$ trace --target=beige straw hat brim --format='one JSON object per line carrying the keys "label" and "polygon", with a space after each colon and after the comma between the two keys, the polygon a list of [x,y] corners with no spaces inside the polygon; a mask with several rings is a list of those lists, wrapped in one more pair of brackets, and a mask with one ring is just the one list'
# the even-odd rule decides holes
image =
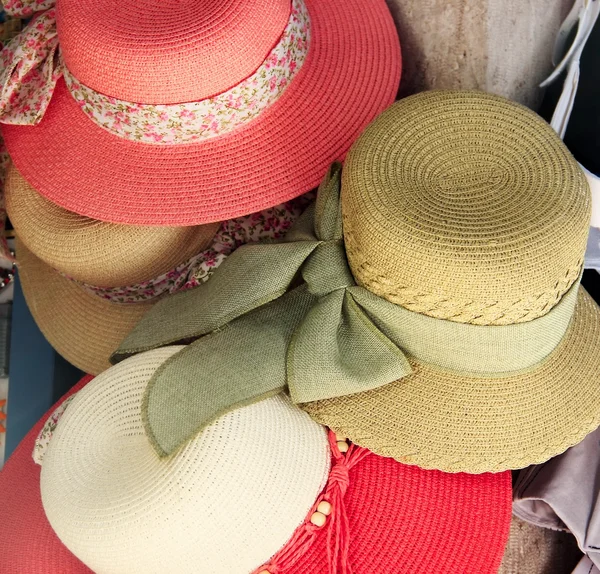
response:
{"label": "beige straw hat brim", "polygon": [[577,564],[582,555],[577,546],[575,538],[569,532],[557,531],[543,528],[532,525],[513,516],[511,525],[510,536],[498,574],[570,574]]}
{"label": "beige straw hat brim", "polygon": [[477,473],[521,468],[530,464],[543,462],[578,443],[590,432],[600,426],[600,353],[597,348],[600,337],[600,309],[581,286],[576,309],[568,330],[560,344],[537,368],[507,377],[483,378],[462,376],[411,360],[414,374],[386,386],[367,392],[303,405],[304,409],[315,419],[340,434],[380,455],[392,457],[401,462],[451,472]]}
{"label": "beige straw hat brim", "polygon": [[168,227],[121,225],[91,219],[63,209],[40,195],[11,164],[7,170],[5,188],[5,198],[7,211],[17,234],[24,245],[49,266],[79,281],[102,287],[118,287],[143,282],[165,273],[208,247],[220,223],[188,227]]}
{"label": "beige straw hat brim", "polygon": [[61,275],[32,254],[21,242],[17,241],[16,252],[19,263],[19,275],[26,302],[39,328],[56,351],[68,361],[86,373],[98,374],[110,367],[109,358],[125,337],[146,312],[153,306],[153,302],[123,304],[110,302],[88,291]]}

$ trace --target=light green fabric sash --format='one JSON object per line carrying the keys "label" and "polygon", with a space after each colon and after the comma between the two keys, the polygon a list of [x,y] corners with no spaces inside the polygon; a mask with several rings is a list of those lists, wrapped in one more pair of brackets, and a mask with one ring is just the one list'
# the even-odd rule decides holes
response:
{"label": "light green fabric sash", "polygon": [[143,415],[148,435],[159,455],[169,455],[221,415],[288,389],[293,402],[302,403],[366,391],[405,377],[412,372],[407,356],[462,374],[495,376],[529,368],[544,359],[560,342],[572,317],[578,290],[577,282],[549,314],[528,323],[504,326],[480,326],[460,324],[415,313],[384,300],[356,284],[347,263],[343,241],[340,199],[340,165],[334,165],[320,186],[316,203],[310,206],[281,243],[242,246],[224,262],[209,281],[192,290],[161,300],[140,322],[112,358],[115,362],[133,354],[175,342],[197,339],[162,365],[152,377],[143,400]]}

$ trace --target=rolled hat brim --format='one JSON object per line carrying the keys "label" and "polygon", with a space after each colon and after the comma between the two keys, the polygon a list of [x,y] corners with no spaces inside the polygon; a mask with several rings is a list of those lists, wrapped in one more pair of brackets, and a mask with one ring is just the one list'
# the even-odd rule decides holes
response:
{"label": "rolled hat brim", "polygon": [[21,242],[17,242],[17,255],[19,262],[19,276],[24,296],[30,311],[39,328],[54,349],[68,361],[83,371],[96,375],[110,367],[109,357],[142,317],[153,306],[154,301],[131,303],[115,303],[87,291],[76,283],[61,275],[30,252]]}
{"label": "rolled hat brim", "polygon": [[568,330],[556,349],[537,366],[512,375],[489,378],[465,377],[410,359],[414,373],[389,385],[363,393],[301,405],[314,419],[356,443],[381,455],[391,457],[403,463],[450,472],[484,473],[516,469],[543,462],[573,446],[600,425],[600,354],[597,349],[600,338],[600,309],[581,286],[576,308]]}

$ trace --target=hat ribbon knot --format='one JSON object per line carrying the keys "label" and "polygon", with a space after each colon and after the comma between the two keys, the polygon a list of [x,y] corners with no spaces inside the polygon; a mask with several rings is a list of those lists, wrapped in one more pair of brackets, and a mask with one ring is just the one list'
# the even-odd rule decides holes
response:
{"label": "hat ribbon knot", "polygon": [[59,49],[54,4],[55,0],[12,0],[5,3],[4,7],[6,12],[15,16],[25,18],[34,14],[32,19],[19,34],[8,42],[0,54],[2,69],[0,76],[0,121],[7,124],[26,125],[36,124],[40,122],[52,97],[56,83],[63,73],[64,69]]}
{"label": "hat ribbon knot", "polygon": [[340,198],[340,165],[335,165],[319,188],[316,202],[310,205],[291,228],[283,242],[245,245],[233,252],[214,273],[211,280],[185,293],[179,293],[159,301],[127,338],[112,359],[117,361],[131,354],[172,343],[197,339],[161,365],[150,381],[146,391],[142,414],[148,436],[160,456],[170,455],[210,423],[229,411],[287,390],[296,404],[367,391],[400,379],[413,372],[405,354],[379,327],[396,306],[382,299],[373,305],[374,294],[355,284],[344,252]]}
{"label": "hat ribbon knot", "polygon": [[[345,496],[350,483],[350,470],[371,453],[366,449],[350,444],[348,451],[344,455],[338,450],[336,435],[329,430],[329,442],[332,454],[332,465],[325,490],[314,505],[302,525],[296,529],[292,537],[286,544],[268,563],[255,570],[254,574],[261,572],[267,572],[271,574],[278,574],[290,571],[309,550],[324,528],[327,532],[327,544],[328,570],[329,574],[352,574],[352,568],[349,559],[349,553],[351,538],[349,521],[345,503]],[[311,520],[323,502],[329,503],[330,507],[323,526],[318,526]]]}

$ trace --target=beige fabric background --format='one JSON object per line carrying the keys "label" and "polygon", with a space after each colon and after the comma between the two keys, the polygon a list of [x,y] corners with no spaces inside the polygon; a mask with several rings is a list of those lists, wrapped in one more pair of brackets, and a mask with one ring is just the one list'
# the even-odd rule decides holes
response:
{"label": "beige fabric background", "polygon": [[400,92],[401,96],[432,88],[449,88],[480,89],[510,98],[535,109],[539,103],[541,94],[537,86],[551,70],[551,56],[553,43],[559,26],[573,4],[573,0],[387,0],[399,30],[404,59],[404,69]]}

